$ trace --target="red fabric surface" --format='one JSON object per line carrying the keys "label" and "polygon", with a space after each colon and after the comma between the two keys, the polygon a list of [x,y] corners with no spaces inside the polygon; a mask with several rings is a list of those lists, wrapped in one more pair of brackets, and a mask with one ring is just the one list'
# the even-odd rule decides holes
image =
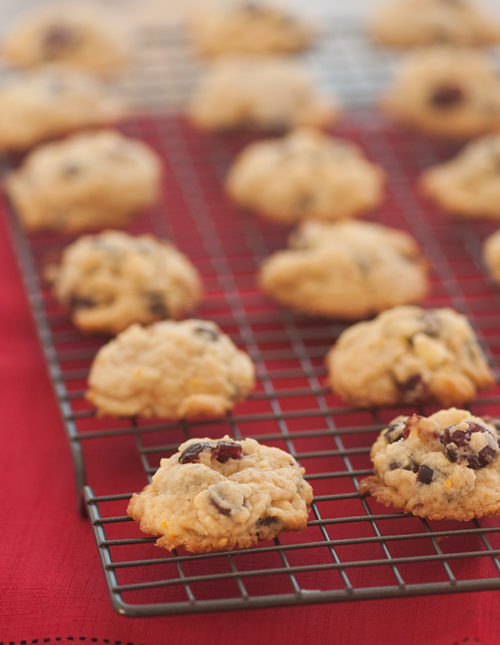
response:
{"label": "red fabric surface", "polygon": [[499,594],[492,592],[306,606],[301,607],[134,619],[120,616],[112,609],[89,522],[80,517],[75,508],[72,465],[68,447],[3,220],[0,225],[0,364],[3,449],[1,466],[3,534],[0,561],[0,642],[87,642],[155,645],[166,642],[175,643],[267,643],[275,641],[294,643],[384,643],[427,644],[480,643],[491,645],[500,642]]}

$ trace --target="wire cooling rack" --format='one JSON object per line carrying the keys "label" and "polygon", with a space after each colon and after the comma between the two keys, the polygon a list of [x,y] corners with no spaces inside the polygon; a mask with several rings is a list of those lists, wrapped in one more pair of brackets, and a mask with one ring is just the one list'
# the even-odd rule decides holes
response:
{"label": "wire cooling rack", "polygon": [[[256,391],[224,418],[177,422],[97,417],[84,397],[87,374],[94,355],[107,338],[82,336],[73,327],[43,281],[44,266],[72,239],[52,234],[25,235],[7,204],[4,209],[75,464],[76,490],[90,517],[113,607],[124,615],[155,615],[490,589],[500,588],[500,525],[495,518],[469,522],[429,521],[394,512],[358,494],[359,479],[371,473],[369,449],[381,428],[396,415],[415,411],[406,407],[374,410],[349,408],[325,386],[324,357],[345,325],[334,321],[312,318],[276,306],[255,288],[256,267],[269,253],[286,245],[287,230],[233,208],[223,194],[222,182],[230,163],[250,138],[244,135],[204,136],[172,113],[177,108],[169,93],[152,102],[155,114],[130,120],[122,130],[147,142],[162,156],[166,169],[163,201],[131,226],[132,233],[152,232],[171,239],[192,259],[203,277],[206,298],[197,315],[217,322],[256,361],[258,380]],[[289,451],[305,467],[316,496],[306,531],[284,535],[251,549],[199,555],[159,550],[124,513],[132,491],[141,489],[159,465],[160,458],[172,454],[184,439],[201,436],[220,437],[227,433],[236,438],[251,437]],[[359,143],[388,173],[387,200],[372,220],[411,231],[432,263],[432,289],[425,306],[452,306],[469,317],[496,373],[500,354],[500,290],[487,279],[481,257],[481,240],[495,228],[490,222],[453,221],[419,198],[414,184],[421,169],[453,155],[455,147],[434,142],[392,126],[367,105],[392,63],[388,54],[373,54],[355,32],[344,29],[328,38],[324,48],[311,55],[320,67],[334,51],[337,71],[326,82],[355,105],[336,133]],[[500,416],[499,388],[481,394],[471,407],[472,413]],[[128,91],[152,98],[153,77],[131,80]],[[427,415],[436,409],[427,406],[417,411]],[[367,57],[365,76],[358,68]]]}

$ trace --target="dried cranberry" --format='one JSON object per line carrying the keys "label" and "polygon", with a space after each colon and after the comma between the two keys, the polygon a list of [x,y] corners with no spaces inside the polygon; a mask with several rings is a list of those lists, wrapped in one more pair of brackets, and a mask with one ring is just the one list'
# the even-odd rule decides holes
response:
{"label": "dried cranberry", "polygon": [[435,89],[431,95],[430,101],[433,106],[439,108],[445,108],[454,107],[463,102],[465,98],[465,94],[463,90],[460,86],[452,84],[443,84]]}
{"label": "dried cranberry", "polygon": [[189,445],[182,453],[179,458],[179,464],[198,462],[200,453],[207,449],[211,450],[211,458],[217,459],[220,463],[224,463],[230,459],[240,459],[242,456],[242,448],[240,444],[227,441],[212,442],[196,442]]}
{"label": "dried cranberry", "polygon": [[212,449],[212,456],[216,458],[218,462],[224,463],[230,459],[241,459],[242,455],[242,449],[241,444],[232,442],[220,441]]}
{"label": "dried cranberry", "polygon": [[419,401],[424,401],[429,398],[429,394],[427,386],[420,374],[416,374],[409,377],[406,381],[398,383],[398,385],[401,395],[401,400],[407,403],[411,403]]}
{"label": "dried cranberry", "polygon": [[[453,426],[447,427],[444,431],[441,441],[445,447],[445,451],[450,461],[467,465],[467,467],[474,469],[478,469],[486,466],[493,461],[498,451],[498,440],[488,428],[475,422],[462,422]],[[476,445],[472,448],[472,439]],[[478,433],[480,433],[480,440],[478,441]]]}
{"label": "dried cranberry", "polygon": [[434,472],[432,468],[424,464],[419,467],[416,480],[421,483],[429,485],[432,481]]}

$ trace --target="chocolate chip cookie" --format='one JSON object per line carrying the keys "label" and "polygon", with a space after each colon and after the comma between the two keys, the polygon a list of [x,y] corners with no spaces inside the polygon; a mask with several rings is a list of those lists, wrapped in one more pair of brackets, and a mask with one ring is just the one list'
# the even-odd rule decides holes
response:
{"label": "chocolate chip cookie", "polygon": [[202,416],[221,416],[247,395],[254,385],[254,365],[246,353],[237,349],[228,336],[222,333],[216,324],[209,321],[192,319],[179,322],[167,320],[145,327],[134,324],[100,349],[91,367],[87,397],[96,407],[99,413],[115,416],[151,416],[174,419]]}
{"label": "chocolate chip cookie", "polygon": [[54,292],[58,300],[71,311],[73,323],[84,332],[118,333],[133,323],[145,324],[168,318],[179,318],[193,310],[201,299],[201,282],[196,270],[186,256],[179,252],[175,246],[166,241],[161,241],[147,234],[135,237],[119,231],[108,231],[98,235],[81,237],[65,249],[59,266],[52,272]]}
{"label": "chocolate chip cookie", "polygon": [[440,411],[428,417],[416,415],[396,417],[380,434],[372,448],[371,455],[375,474],[361,481],[360,493],[373,495],[379,502],[428,519],[470,520],[475,518],[500,515],[500,471],[499,438],[497,427],[485,419],[473,416],[468,411],[453,408]]}
{"label": "chocolate chip cookie", "polygon": [[332,220],[359,215],[377,207],[383,199],[385,174],[380,167],[366,159],[359,147],[345,140],[330,137],[314,129],[300,128],[282,138],[262,141],[251,144],[240,153],[230,171],[226,181],[226,191],[237,205],[257,212],[270,219],[289,224],[308,218]]}
{"label": "chocolate chip cookie", "polygon": [[159,157],[144,143],[125,137],[118,132],[110,130],[76,135],[63,141],[46,144],[30,153],[18,170],[14,171],[7,179],[7,192],[25,228],[30,231],[49,230],[68,232],[100,228],[104,226],[126,226],[140,209],[153,205],[159,196],[162,167]]}
{"label": "chocolate chip cookie", "polygon": [[126,109],[120,100],[107,88],[97,80],[81,72],[51,66],[35,70],[5,83],[0,89],[0,150],[15,150],[28,148],[44,140],[73,132],[79,129],[110,124],[118,121],[124,116]]}
{"label": "chocolate chip cookie", "polygon": [[314,29],[308,22],[276,3],[263,1],[229,0],[207,0],[195,2],[188,14],[188,31],[190,42],[198,53],[206,57],[211,57],[230,54],[255,54],[290,53],[300,51],[308,47],[314,38]]}
{"label": "chocolate chip cookie", "polygon": [[371,16],[369,28],[374,39],[383,45],[400,48],[435,45],[446,43],[463,46],[472,46],[495,43],[500,40],[500,21],[482,10],[478,3],[467,0],[388,0],[385,4],[378,6]]}
{"label": "chocolate chip cookie", "polygon": [[382,102],[382,106],[388,114],[398,121],[430,135],[453,138],[469,138],[500,128],[500,81],[486,55],[478,51],[445,47],[437,47],[417,51],[408,55],[404,60]]}
{"label": "chocolate chip cookie", "polygon": [[281,131],[295,126],[306,125],[324,127],[332,125],[339,115],[339,109],[336,103],[317,89],[311,77],[300,63],[283,57],[260,56],[256,57],[246,56],[232,57],[226,56],[213,63],[202,76],[189,105],[188,114],[194,125],[203,130],[220,131],[242,128],[260,130]]}
{"label": "chocolate chip cookie", "polygon": [[140,493],[132,496],[127,509],[128,515],[139,522],[141,530],[148,535],[158,536],[156,544],[169,550],[182,546],[192,552],[207,552],[252,546],[261,540],[268,540],[285,531],[300,531],[306,528],[309,505],[312,501],[312,488],[303,478],[304,471],[291,455],[280,449],[262,445],[250,437],[238,442],[225,435],[222,439],[191,439],[182,444],[174,455],[167,459],[163,459],[150,484]]}
{"label": "chocolate chip cookie", "polygon": [[487,237],[483,245],[483,256],[485,264],[492,279],[500,285],[500,231],[496,231],[496,232]]}
{"label": "chocolate chip cookie", "polygon": [[72,4],[49,5],[36,9],[32,9],[21,16],[5,37],[1,45],[2,53],[6,60],[13,65],[21,67],[30,67],[50,63],[59,63],[104,76],[112,75],[121,71],[127,58],[127,51],[122,39],[123,33],[116,27],[117,17],[104,12],[96,6],[89,8]]}
{"label": "chocolate chip cookie", "polygon": [[490,134],[469,143],[452,159],[436,166],[430,168],[423,172],[420,179],[420,187],[423,193],[435,201],[440,207],[454,215],[470,218],[485,217],[500,219],[500,135]]}
{"label": "chocolate chip cookie", "polygon": [[290,249],[273,253],[261,266],[259,280],[262,290],[280,303],[311,314],[353,320],[363,318],[398,304],[417,302],[424,298],[428,290],[427,263],[421,254],[415,240],[407,233],[377,224],[352,220],[326,223],[311,220],[304,223],[290,238]]}
{"label": "chocolate chip cookie", "polygon": [[382,313],[374,320],[358,323],[345,330],[327,356],[326,360],[331,388],[350,404],[357,406],[386,406],[400,404],[412,404],[435,400],[446,406],[460,404],[474,399],[478,390],[492,387],[495,381],[471,326],[466,317],[448,308],[426,310],[416,306],[400,306]]}

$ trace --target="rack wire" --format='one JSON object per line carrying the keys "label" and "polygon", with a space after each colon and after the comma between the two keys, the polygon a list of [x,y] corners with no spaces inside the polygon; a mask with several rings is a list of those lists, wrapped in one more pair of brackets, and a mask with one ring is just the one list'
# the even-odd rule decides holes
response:
{"label": "rack wire", "polygon": [[[154,113],[127,121],[122,130],[147,142],[162,156],[166,170],[162,204],[140,217],[130,229],[132,233],[152,232],[173,241],[191,258],[203,277],[206,298],[197,315],[216,321],[252,357],[257,367],[258,385],[254,393],[223,418],[175,422],[156,419],[112,419],[97,416],[84,397],[87,374],[94,355],[107,338],[82,336],[72,325],[43,280],[44,267],[72,238],[50,234],[26,235],[6,203],[4,210],[74,461],[76,489],[82,511],[88,512],[114,609],[125,615],[156,615],[492,589],[500,588],[500,525],[495,519],[468,522],[428,521],[389,510],[358,493],[359,479],[371,473],[369,449],[381,428],[396,415],[413,413],[411,408],[358,409],[346,406],[325,384],[324,356],[346,325],[336,321],[308,317],[273,304],[255,286],[258,264],[274,250],[285,247],[288,230],[235,209],[224,196],[222,182],[233,158],[251,138],[247,135],[202,135],[175,114],[178,99],[153,93],[154,75],[132,79],[126,91],[151,98]],[[159,551],[124,513],[131,492],[143,488],[163,457],[171,455],[186,438],[203,436],[220,437],[227,433],[236,438],[250,437],[287,450],[304,466],[315,493],[310,520],[304,533],[284,534],[255,548],[199,555]],[[456,149],[395,128],[368,105],[392,64],[390,55],[370,52],[357,30],[344,26],[330,31],[324,47],[313,54],[310,62],[325,73],[325,62],[334,52],[337,71],[325,81],[354,106],[335,133],[361,144],[368,156],[384,166],[388,174],[387,201],[371,219],[412,232],[432,264],[431,292],[424,306],[451,306],[469,317],[497,375],[500,350],[500,291],[486,276],[481,257],[481,242],[495,227],[489,222],[452,221],[420,198],[414,184],[421,169],[450,156]],[[480,395],[470,408],[473,413],[500,416],[500,392],[498,388]],[[436,409],[426,405],[419,413],[428,414]]]}

